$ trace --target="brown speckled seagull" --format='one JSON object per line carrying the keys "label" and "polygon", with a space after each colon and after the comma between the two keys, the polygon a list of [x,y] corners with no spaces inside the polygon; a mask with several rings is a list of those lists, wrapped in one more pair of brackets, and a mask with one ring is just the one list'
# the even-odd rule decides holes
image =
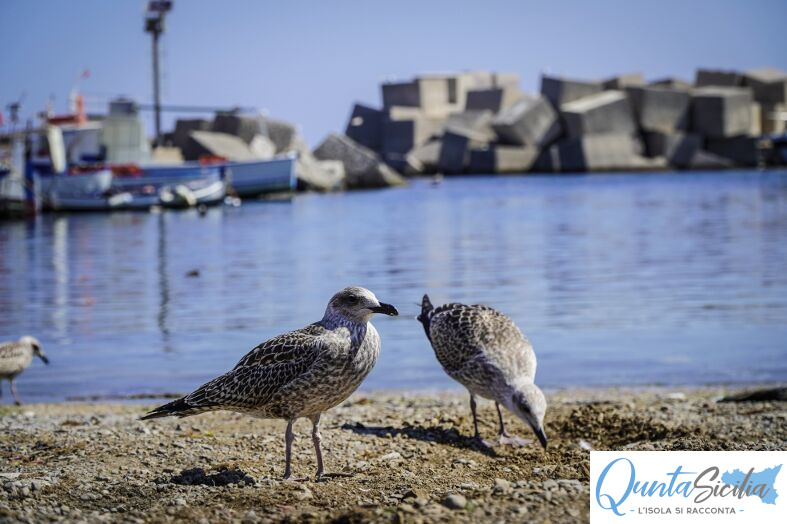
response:
{"label": "brown speckled seagull", "polygon": [[21,373],[30,365],[34,356],[37,356],[46,364],[50,363],[43,351],[41,345],[38,340],[30,336],[25,336],[16,341],[12,341],[0,343],[0,397],[2,393],[1,383],[4,378],[10,381],[10,390],[16,404],[20,406],[21,402],[18,397],[14,380]]}
{"label": "brown speckled seagull", "polygon": [[527,442],[506,432],[500,408],[501,404],[530,426],[545,449],[548,442],[543,427],[543,420],[546,409],[546,401],[542,392],[534,383],[536,360],[531,344],[510,318],[488,306],[451,303],[434,308],[425,294],[422,301],[422,311],[418,318],[422,325],[438,359],[449,376],[466,387],[470,393],[470,405],[473,418],[475,438],[487,447],[493,444],[480,438],[476,410],[476,395],[495,401],[499,420],[499,443],[521,445]]}
{"label": "brown speckled seagull", "polygon": [[297,418],[308,417],[313,425],[312,436],[317,462],[317,480],[324,474],[319,427],[320,417],[323,412],[339,404],[351,395],[375,365],[380,351],[380,338],[370,319],[375,312],[394,316],[399,313],[392,305],[381,303],[371,291],[360,287],[348,287],[335,294],[329,302],[322,320],[300,329],[277,336],[259,345],[244,356],[232,370],[203,385],[189,395],[154,409],[141,419],[171,416],[183,417],[215,410],[227,410],[245,413],[261,418],[280,418],[288,421],[285,436],[285,479],[291,478],[291,449],[294,438],[293,424]]}

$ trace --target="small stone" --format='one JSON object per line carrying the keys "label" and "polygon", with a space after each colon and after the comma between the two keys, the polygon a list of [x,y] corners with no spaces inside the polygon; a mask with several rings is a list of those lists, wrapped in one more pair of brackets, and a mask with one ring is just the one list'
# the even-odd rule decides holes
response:
{"label": "small stone", "polygon": [[313,494],[311,490],[308,488],[304,486],[301,490],[297,492],[295,496],[299,500],[305,500],[313,498]]}
{"label": "small stone", "polygon": [[455,510],[460,510],[465,508],[467,504],[467,499],[463,495],[459,494],[448,494],[443,501],[443,503],[447,508]]}
{"label": "small stone", "polygon": [[174,500],[174,505],[177,506],[186,506],[187,504],[186,500],[182,497],[179,497]]}
{"label": "small stone", "polygon": [[544,490],[552,490],[558,488],[558,484],[555,480],[551,479],[547,479],[549,480],[544,481],[542,485]]}
{"label": "small stone", "polygon": [[496,492],[503,492],[507,491],[511,489],[511,484],[508,480],[497,478],[494,481],[493,490]]}
{"label": "small stone", "polygon": [[387,454],[380,457],[381,462],[382,461],[387,461],[398,460],[402,458],[402,455],[398,452],[392,452]]}

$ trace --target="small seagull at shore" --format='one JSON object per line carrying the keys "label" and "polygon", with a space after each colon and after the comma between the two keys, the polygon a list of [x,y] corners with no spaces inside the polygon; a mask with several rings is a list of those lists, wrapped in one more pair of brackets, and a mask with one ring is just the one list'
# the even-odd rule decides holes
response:
{"label": "small seagull at shore", "polygon": [[2,393],[1,383],[4,378],[10,381],[10,390],[16,405],[21,405],[17,392],[14,380],[21,373],[32,363],[33,356],[37,356],[46,364],[50,363],[43,351],[41,345],[38,340],[30,336],[25,336],[16,341],[12,341],[0,343],[0,397]]}
{"label": "small seagull at shore", "polygon": [[536,358],[531,345],[524,335],[509,317],[487,306],[452,303],[434,308],[429,299],[428,295],[424,295],[421,306],[422,310],[418,317],[439,361],[448,375],[468,389],[476,439],[485,446],[494,446],[491,442],[482,439],[479,432],[476,410],[476,395],[495,401],[499,421],[499,444],[524,445],[529,441],[507,434],[500,408],[501,404],[531,427],[543,447],[547,447],[547,439],[543,427],[543,420],[546,409],[546,400],[540,388],[534,384],[536,368]]}
{"label": "small seagull at shore", "polygon": [[371,291],[360,287],[348,287],[336,293],[330,300],[322,319],[301,329],[277,336],[259,345],[244,356],[232,370],[203,385],[189,395],[154,409],[141,419],[148,419],[170,416],[184,417],[215,410],[226,410],[244,413],[261,418],[279,418],[287,421],[285,436],[285,479],[291,478],[291,449],[294,438],[293,425],[296,419],[306,417],[312,421],[312,437],[317,463],[317,481],[324,475],[319,424],[323,412],[339,404],[351,395],[375,365],[380,351],[380,338],[370,320],[374,312],[394,316],[399,314],[392,305],[381,303]]}

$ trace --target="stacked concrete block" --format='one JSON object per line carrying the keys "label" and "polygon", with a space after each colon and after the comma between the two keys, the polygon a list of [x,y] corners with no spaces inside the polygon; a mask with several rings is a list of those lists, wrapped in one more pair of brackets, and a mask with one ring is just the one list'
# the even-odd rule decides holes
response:
{"label": "stacked concrete block", "polygon": [[693,87],[692,84],[682,79],[675,77],[666,77],[659,79],[655,80],[649,83],[650,86],[657,87],[661,87],[673,89],[689,90]]}
{"label": "stacked concrete block", "polygon": [[734,87],[741,86],[743,79],[739,72],[733,71],[716,70],[706,69],[698,69],[696,73],[695,84],[696,87],[707,87],[711,86],[724,87]]}
{"label": "stacked concrete block", "polygon": [[644,133],[644,137],[647,155],[651,157],[662,157],[666,159],[667,163],[671,166],[679,168],[685,168],[689,166],[696,153],[702,149],[703,144],[703,140],[701,136],[696,134],[677,132],[665,133],[656,131]]}
{"label": "stacked concrete block", "polygon": [[603,91],[603,85],[599,82],[576,80],[543,75],[541,81],[541,93],[551,102],[554,107],[559,108],[564,104]]}
{"label": "stacked concrete block", "polygon": [[668,133],[688,129],[689,118],[690,114],[691,95],[688,90],[674,89],[662,87],[644,87],[640,88],[630,88],[626,90],[633,109],[640,126],[643,130],[648,131]]}
{"label": "stacked concrete block", "polygon": [[448,174],[456,174],[464,172],[465,168],[469,161],[470,143],[470,139],[466,134],[450,131],[445,132],[442,138],[441,143],[440,153],[438,161],[438,166],[441,171]]}
{"label": "stacked concrete block", "polygon": [[500,141],[504,143],[515,145],[534,145],[540,147],[545,146],[557,139],[562,131],[557,113],[544,95],[534,97],[524,97],[510,107],[499,113],[495,118],[492,125]]}
{"label": "stacked concrete block", "polygon": [[718,156],[729,160],[737,164],[745,166],[753,167],[758,165],[760,157],[759,142],[759,138],[755,137],[741,136],[741,137],[714,139],[708,139],[706,146],[706,150]]}
{"label": "stacked concrete block", "polygon": [[747,88],[727,87],[705,87],[695,90],[692,96],[692,127],[697,132],[712,138],[722,138],[748,134],[752,126],[751,120],[752,116],[751,106],[753,101],[751,90]]}
{"label": "stacked concrete block", "polygon": [[442,132],[443,120],[436,118],[429,118],[420,108],[403,108],[395,107],[390,109],[387,117],[383,119],[381,138],[381,144],[379,151],[387,163],[398,170],[404,170],[407,164],[407,155],[412,149],[425,143]]}
{"label": "stacked concrete block", "polygon": [[214,118],[211,129],[212,132],[229,134],[240,138],[249,145],[255,136],[260,135],[267,135],[267,127],[264,120],[261,116],[256,116],[240,115],[232,113],[217,113]]}
{"label": "stacked concrete block", "polygon": [[497,144],[479,149],[470,149],[468,172],[478,174],[507,173],[524,173],[531,169],[539,154],[539,149],[534,146],[514,146]]}
{"label": "stacked concrete block", "polygon": [[198,160],[204,156],[208,156],[221,158],[233,161],[240,161],[257,160],[261,159],[257,152],[252,150],[249,145],[239,137],[225,133],[221,133],[209,131],[192,131],[190,134],[190,139],[186,146],[182,151],[184,159],[189,161]]}
{"label": "stacked concrete block", "polygon": [[420,108],[424,114],[430,117],[443,117],[455,110],[458,106],[454,99],[458,95],[454,92],[452,97],[452,87],[455,92],[455,82],[452,86],[449,76],[443,75],[422,75],[413,80],[408,82],[386,83],[382,85],[383,106],[386,111],[393,107],[411,107]]}
{"label": "stacked concrete block", "polygon": [[640,73],[628,73],[609,78],[603,82],[603,88],[607,90],[623,90],[627,87],[638,86],[645,86],[645,81],[643,75]]}
{"label": "stacked concrete block", "polygon": [[444,130],[462,134],[466,136],[476,143],[487,143],[495,140],[496,135],[493,129],[494,113],[487,110],[469,110],[459,113],[455,113],[449,116],[445,121]]}
{"label": "stacked concrete block", "polygon": [[523,96],[517,87],[494,87],[493,88],[472,90],[467,93],[465,110],[488,110],[497,113],[511,106]]}
{"label": "stacked concrete block", "polygon": [[564,121],[566,132],[569,138],[579,138],[579,136],[603,133],[616,133],[621,134],[632,133],[636,131],[636,126],[627,97],[622,91],[606,91],[563,104],[560,109]]}
{"label": "stacked concrete block", "polygon": [[357,143],[345,136],[337,134],[330,134],[314,152],[314,156],[319,160],[340,160],[344,165],[346,185],[349,188],[363,188],[384,187],[403,184],[404,180],[400,175],[384,164],[375,152]]}
{"label": "stacked concrete block", "polygon": [[439,163],[442,144],[442,140],[433,140],[425,144],[416,147],[409,152],[406,157],[406,165],[403,171],[408,174],[431,173],[436,173],[439,169]]}
{"label": "stacked concrete block", "polygon": [[382,127],[385,116],[384,112],[367,106],[362,104],[355,104],[345,131],[346,135],[358,143],[373,150],[379,150],[382,144]]}
{"label": "stacked concrete block", "polygon": [[761,104],[761,130],[763,134],[784,134],[787,130],[787,104],[775,104],[775,105]]}
{"label": "stacked concrete block", "polygon": [[744,84],[752,89],[755,101],[760,104],[760,132],[766,134],[781,134],[785,132],[785,123],[787,119],[787,72],[771,68],[761,68],[747,71],[744,75]]}
{"label": "stacked concrete block", "polygon": [[263,120],[267,130],[266,134],[275,145],[277,153],[281,153],[294,150],[296,149],[296,144],[297,134],[295,126],[287,122],[266,117]]}
{"label": "stacked concrete block", "polygon": [[296,174],[298,181],[298,188],[302,190],[323,191],[332,191],[344,189],[345,180],[346,176],[343,162],[336,160],[317,160],[308,150],[299,152],[296,164]]}
{"label": "stacked concrete block", "polygon": [[203,119],[178,119],[176,122],[175,128],[172,139],[173,146],[182,149],[186,147],[189,141],[191,131],[209,131],[213,125],[209,120]]}
{"label": "stacked concrete block", "polygon": [[688,164],[685,168],[689,170],[713,170],[726,169],[734,167],[734,163],[730,160],[704,150],[697,150],[694,154]]}
{"label": "stacked concrete block", "polygon": [[752,89],[754,98],[758,103],[771,105],[787,103],[787,72],[772,68],[761,68],[747,71],[744,75],[743,83]]}
{"label": "stacked concrete block", "polygon": [[649,159],[638,154],[639,146],[638,140],[628,134],[614,134],[600,134],[588,135],[566,140],[552,147],[557,149],[557,155],[560,171],[569,172],[604,171],[619,170],[642,170],[664,168],[665,160],[658,158]]}

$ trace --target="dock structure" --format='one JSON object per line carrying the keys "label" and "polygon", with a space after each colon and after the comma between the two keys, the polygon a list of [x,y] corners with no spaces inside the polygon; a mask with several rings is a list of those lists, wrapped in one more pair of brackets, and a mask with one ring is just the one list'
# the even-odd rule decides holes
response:
{"label": "dock structure", "polygon": [[352,109],[345,131],[345,151],[354,143],[375,155],[378,160],[404,175],[433,174],[477,174],[523,172],[566,172],[713,169],[787,164],[787,152],[782,151],[784,140],[771,140],[772,136],[784,134],[787,111],[787,72],[769,68],[741,72],[707,68],[698,70],[693,83],[670,77],[647,82],[641,73],[625,73],[597,81],[542,74],[540,94],[522,92],[518,75],[479,71],[419,75],[410,80],[382,83],[380,108],[358,103]]}

